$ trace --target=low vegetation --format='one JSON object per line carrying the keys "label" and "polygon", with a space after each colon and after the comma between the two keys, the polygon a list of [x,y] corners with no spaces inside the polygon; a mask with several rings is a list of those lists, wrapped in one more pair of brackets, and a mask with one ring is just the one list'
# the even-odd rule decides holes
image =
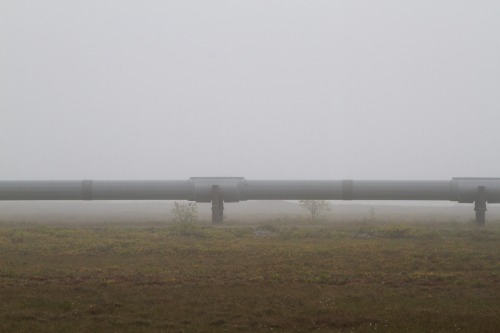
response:
{"label": "low vegetation", "polygon": [[321,213],[331,210],[331,206],[329,202],[326,200],[300,200],[299,203],[300,206],[305,209],[310,213],[311,221],[311,222],[316,223]]}
{"label": "low vegetation", "polygon": [[213,226],[207,223],[135,224],[52,225],[48,224],[0,224],[0,332],[10,332],[308,332],[497,332],[500,325],[500,223],[490,223],[485,229],[476,229],[473,225],[457,223],[345,223],[290,226],[282,222],[240,226],[235,225]]}
{"label": "low vegetation", "polygon": [[196,221],[198,216],[198,211],[196,202],[190,202],[185,204],[181,204],[177,202],[174,202],[171,211],[172,218],[172,222],[177,223],[184,223],[188,222],[191,223]]}

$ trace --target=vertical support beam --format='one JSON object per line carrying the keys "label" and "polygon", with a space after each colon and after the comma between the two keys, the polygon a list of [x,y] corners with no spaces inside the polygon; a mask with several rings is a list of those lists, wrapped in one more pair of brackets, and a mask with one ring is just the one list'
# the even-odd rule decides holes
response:
{"label": "vertical support beam", "polygon": [[485,215],[487,210],[486,201],[486,193],[485,186],[479,186],[477,192],[476,200],[474,209],[476,213],[476,225],[481,227],[485,225]]}
{"label": "vertical support beam", "polygon": [[212,185],[212,222],[215,223],[222,223],[223,221],[223,213],[224,207],[219,185]]}

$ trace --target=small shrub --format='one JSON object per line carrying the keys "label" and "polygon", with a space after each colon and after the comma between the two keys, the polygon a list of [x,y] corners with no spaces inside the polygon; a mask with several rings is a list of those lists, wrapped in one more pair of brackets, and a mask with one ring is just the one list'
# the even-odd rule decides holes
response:
{"label": "small shrub", "polygon": [[314,224],[318,219],[321,212],[325,211],[329,211],[331,208],[329,202],[325,200],[300,200],[299,203],[300,206],[310,212],[311,218],[311,220]]}
{"label": "small shrub", "polygon": [[197,204],[193,202],[190,202],[186,204],[180,204],[174,201],[174,206],[171,210],[171,214],[173,215],[172,221],[176,223],[184,223],[188,222],[190,223],[196,221],[198,214],[197,208]]}

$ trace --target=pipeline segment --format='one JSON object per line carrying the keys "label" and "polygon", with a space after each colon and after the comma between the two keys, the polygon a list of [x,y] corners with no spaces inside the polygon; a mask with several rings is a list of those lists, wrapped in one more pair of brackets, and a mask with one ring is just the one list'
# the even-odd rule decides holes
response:
{"label": "pipeline segment", "polygon": [[193,183],[188,181],[102,181],[82,180],[84,181],[0,181],[0,200],[193,200]]}
{"label": "pipeline segment", "polygon": [[[476,203],[476,213],[481,214],[486,210],[486,203],[500,203],[500,178],[454,178],[450,180],[340,180],[247,180],[243,177],[193,177],[187,180],[109,181],[104,180],[62,181],[0,181],[0,200],[186,200],[200,202],[216,202],[215,209],[221,210],[224,202],[236,202],[248,200],[432,200],[455,201],[461,203]],[[222,216],[221,211],[213,216]]]}

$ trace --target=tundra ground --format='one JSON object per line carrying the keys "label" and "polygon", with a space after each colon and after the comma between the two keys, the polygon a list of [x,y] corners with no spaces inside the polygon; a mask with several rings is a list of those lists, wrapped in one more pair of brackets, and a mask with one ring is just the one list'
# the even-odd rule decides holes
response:
{"label": "tundra ground", "polygon": [[466,223],[411,223],[391,224],[374,222],[293,226],[283,222],[249,226],[212,226],[208,224],[169,225],[165,224],[94,224],[90,225],[38,224],[0,224],[0,332],[6,332],[339,332],[497,332],[500,325],[500,223],[491,223],[483,230]]}

